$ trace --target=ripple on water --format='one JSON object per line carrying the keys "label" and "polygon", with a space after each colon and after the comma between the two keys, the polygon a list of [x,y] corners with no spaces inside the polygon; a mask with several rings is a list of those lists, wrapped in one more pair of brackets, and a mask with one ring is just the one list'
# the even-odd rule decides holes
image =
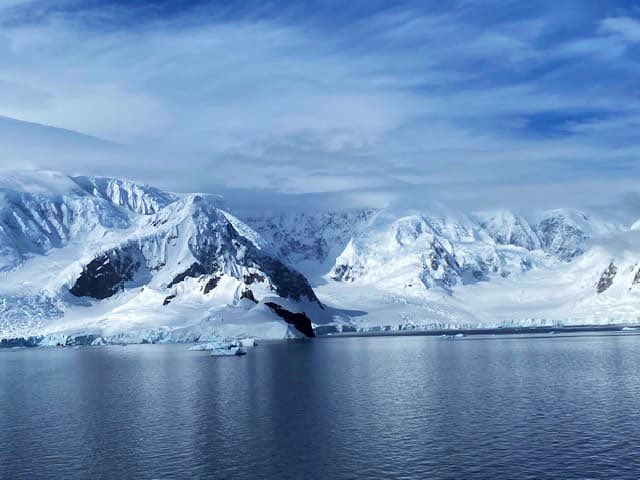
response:
{"label": "ripple on water", "polygon": [[40,349],[0,352],[0,477],[13,479],[156,478],[400,479],[449,478],[481,479],[546,478],[640,478],[638,456],[640,452],[640,336],[589,335],[554,339],[508,338],[447,342],[429,337],[340,338],[261,345],[244,357],[214,358],[181,345],[117,347],[85,349]]}

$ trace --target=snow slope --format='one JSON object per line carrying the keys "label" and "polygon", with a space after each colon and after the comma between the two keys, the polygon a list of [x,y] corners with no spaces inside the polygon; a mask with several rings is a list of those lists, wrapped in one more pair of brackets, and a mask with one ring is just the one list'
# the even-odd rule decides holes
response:
{"label": "snow slope", "polygon": [[241,218],[231,215],[218,196],[199,194],[177,195],[121,179],[78,177],[43,171],[5,175],[0,180],[0,338],[49,335],[45,341],[54,344],[73,335],[95,342],[190,341],[223,338],[283,338],[313,334],[311,324],[362,329],[447,328],[502,325],[639,323],[640,305],[640,223],[599,211],[558,210],[522,213],[505,210],[463,213],[437,205],[427,211],[361,209],[327,212],[252,213]]}
{"label": "snow slope", "polygon": [[[0,246],[2,254],[0,268],[0,338],[62,333],[88,333],[105,337],[127,334],[141,337],[158,329],[167,332],[188,327],[195,338],[204,329],[210,334],[281,338],[310,334],[311,323],[307,315],[318,317],[326,314],[304,276],[283,264],[258,235],[237,219],[219,208],[219,197],[202,195],[177,196],[149,187],[115,179],[71,177],[53,172],[35,172],[6,176],[0,185]],[[285,318],[284,312],[306,314],[300,317]]]}
{"label": "snow slope", "polygon": [[[465,214],[436,206],[428,212],[372,211],[326,213],[314,217],[313,228],[289,228],[301,214],[293,214],[291,218],[262,219],[248,218],[248,222],[269,238],[286,239],[285,245],[322,245],[329,230],[340,251],[334,255],[316,255],[318,269],[312,283],[321,301],[349,313],[351,324],[361,329],[380,328],[443,328],[561,323],[584,323],[637,322],[640,305],[630,277],[638,274],[636,262],[640,261],[640,244],[628,225],[599,214],[568,209],[539,212],[523,215],[506,210]],[[612,262],[618,267],[610,289],[598,292],[598,281]],[[294,265],[300,257],[288,255]]]}

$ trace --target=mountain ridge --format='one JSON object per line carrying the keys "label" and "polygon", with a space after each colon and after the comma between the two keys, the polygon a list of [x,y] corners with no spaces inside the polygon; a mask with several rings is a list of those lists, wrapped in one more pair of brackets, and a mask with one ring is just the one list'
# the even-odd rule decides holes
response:
{"label": "mountain ridge", "polygon": [[4,175],[0,182],[0,337],[54,335],[63,332],[137,341],[175,341],[209,336],[279,338],[310,333],[312,324],[362,330],[577,323],[634,322],[640,302],[639,233],[636,227],[588,210],[560,209],[522,214],[506,210],[465,213],[440,207],[425,211],[363,208],[334,211],[234,215],[218,195],[176,194],[118,178],[67,176],[53,171]]}
{"label": "mountain ridge", "polygon": [[[310,330],[310,325],[297,325],[278,316],[278,311],[264,305],[275,302],[280,308],[295,313],[320,312],[324,309],[304,277],[282,263],[266,249],[256,233],[219,208],[219,197],[196,194],[179,196],[141,185],[114,179],[92,179],[85,177],[68,177],[50,171],[11,177],[4,182],[0,229],[4,259],[2,284],[4,324],[11,321],[12,309],[18,303],[24,312],[31,305],[56,304],[49,312],[34,311],[32,317],[41,317],[38,328],[55,333],[56,329],[110,331],[113,335],[129,328],[128,322],[134,314],[141,317],[133,323],[144,329],[154,324],[154,315],[165,318],[159,326],[168,328],[194,322],[193,318],[180,319],[181,309],[201,322],[217,315],[233,318],[236,323],[227,322],[223,329],[231,336],[234,325],[251,332],[245,317],[257,316],[255,309],[260,307],[264,323],[274,332],[267,336],[294,336]],[[28,278],[45,277],[43,282],[34,284]],[[169,321],[167,311],[178,317]],[[0,325],[0,335],[8,334]]]}

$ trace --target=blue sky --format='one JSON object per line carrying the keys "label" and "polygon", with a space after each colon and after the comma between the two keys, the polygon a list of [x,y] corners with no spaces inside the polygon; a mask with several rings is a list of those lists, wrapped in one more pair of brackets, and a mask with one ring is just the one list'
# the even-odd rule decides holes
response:
{"label": "blue sky", "polygon": [[6,165],[24,164],[76,172],[128,176],[178,190],[205,190],[241,195],[248,191],[271,195],[331,195],[343,202],[422,204],[434,201],[467,205],[553,206],[610,202],[635,191],[639,176],[637,133],[640,122],[639,94],[640,8],[631,1],[450,1],[187,2],[6,0],[0,4],[0,115],[74,130],[127,145],[136,156],[104,161],[53,154],[44,159],[15,156]]}

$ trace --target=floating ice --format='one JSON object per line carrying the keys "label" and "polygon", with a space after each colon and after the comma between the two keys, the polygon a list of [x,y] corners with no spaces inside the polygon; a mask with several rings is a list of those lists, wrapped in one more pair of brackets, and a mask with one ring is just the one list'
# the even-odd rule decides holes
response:
{"label": "floating ice", "polygon": [[232,347],[230,348],[219,348],[211,350],[210,356],[238,356],[247,354],[246,350],[241,347]]}
{"label": "floating ice", "polygon": [[219,349],[228,349],[230,346],[223,341],[214,341],[212,342],[202,343],[198,343],[190,347],[189,350],[194,351],[205,351]]}

